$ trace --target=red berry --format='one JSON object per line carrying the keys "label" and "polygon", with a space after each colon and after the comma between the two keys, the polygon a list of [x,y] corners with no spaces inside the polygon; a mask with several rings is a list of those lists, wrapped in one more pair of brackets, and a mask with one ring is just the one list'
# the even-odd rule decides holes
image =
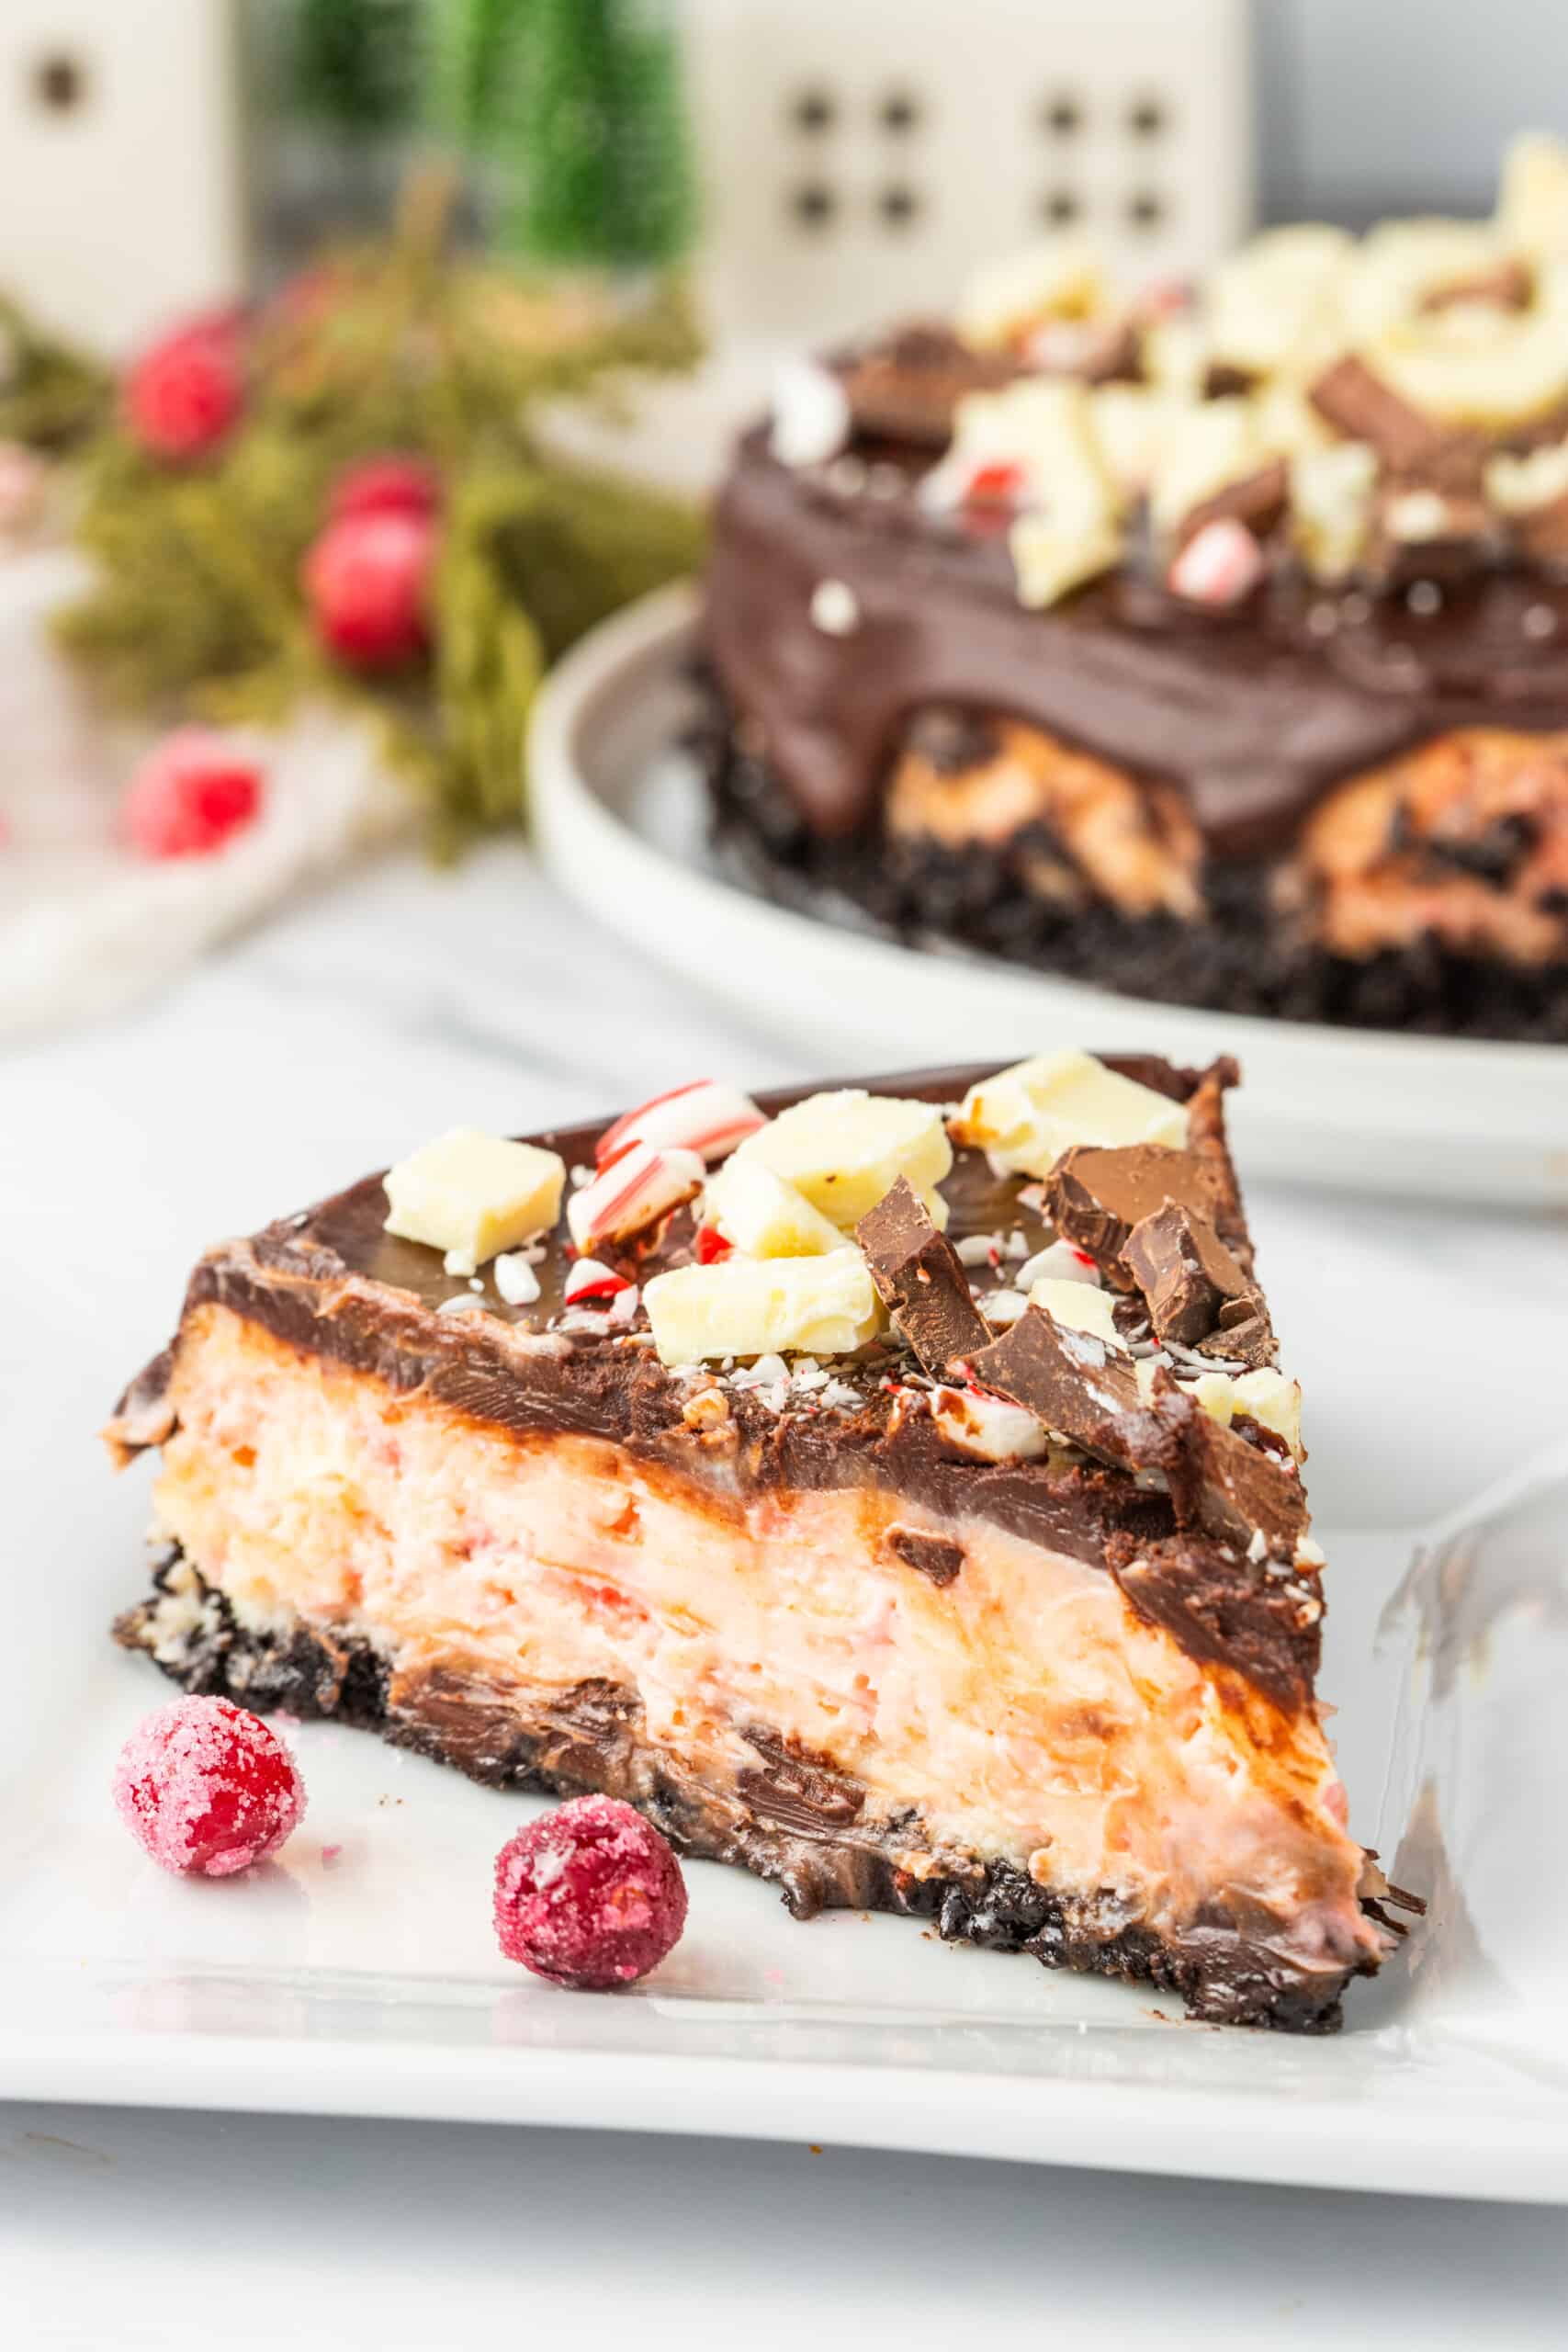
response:
{"label": "red berry", "polygon": [[688,1898],[679,1862],[666,1839],[628,1805],[619,1800],[592,1794],[569,1802],[521,1831],[502,1849],[495,1864],[494,1922],[502,1951],[536,1974],[557,1984],[604,1991],[637,1980],[658,1965],[676,1945],[684,1928]]}
{"label": "red berry", "polygon": [[273,1852],[297,1828],[306,1807],[304,1786],[290,1754],[262,1719],[216,1697],[185,1697],[148,1716],[121,1748],[112,1788],[116,1804],[130,1831],[152,1859],[170,1871],[223,1876],[241,1871]]}
{"label": "red berry", "polygon": [[132,774],[120,805],[120,830],[132,847],[147,857],[163,859],[207,855],[220,847],[230,835],[254,821],[263,802],[263,776],[259,766],[221,736],[196,726],[177,729],[153,749]]}
{"label": "red berry", "polygon": [[421,457],[392,454],[367,459],[347,469],[336,480],[330,497],[330,514],[333,522],[353,515],[395,513],[428,519],[438,510],[441,494],[440,478],[434,467]]}
{"label": "red berry", "polygon": [[127,429],[145,452],[175,462],[204,455],[223,439],[240,417],[244,397],[243,356],[237,316],[227,313],[190,322],[152,347],[130,368],[122,386],[122,410]]}
{"label": "red berry", "polygon": [[319,636],[331,651],[352,666],[383,670],[403,665],[423,650],[428,641],[428,597],[434,536],[428,519],[399,512],[348,515],[329,525],[304,559],[303,582]]}

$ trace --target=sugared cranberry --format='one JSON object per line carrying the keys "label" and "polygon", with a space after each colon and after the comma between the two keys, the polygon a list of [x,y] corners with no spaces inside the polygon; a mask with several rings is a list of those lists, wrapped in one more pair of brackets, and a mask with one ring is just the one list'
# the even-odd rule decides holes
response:
{"label": "sugared cranberry", "polygon": [[259,765],[220,735],[197,726],[177,729],[154,748],[133,773],[121,801],[119,815],[122,836],[145,857],[161,859],[205,855],[216,850],[232,833],[253,822],[262,804],[263,778]]}
{"label": "sugared cranberry", "polygon": [[421,457],[389,454],[367,459],[346,469],[337,479],[332,490],[329,510],[333,522],[347,516],[393,513],[424,518],[434,515],[440,503],[440,479],[434,466]]}
{"label": "sugared cranberry", "polygon": [[265,1722],[223,1699],[186,1696],[146,1717],[121,1749],[113,1781],[114,1802],[131,1834],[156,1862],[174,1872],[223,1876],[241,1871],[273,1852],[297,1827],[305,1811],[305,1789],[291,1756]]}
{"label": "sugared cranberry", "polygon": [[128,432],[145,452],[164,460],[179,462],[202,457],[222,441],[239,419],[244,401],[243,357],[239,318],[230,312],[195,320],[160,341],[133,364],[122,384],[122,413]]}
{"label": "sugared cranberry", "polygon": [[428,518],[401,511],[348,514],[329,525],[306,553],[302,581],[319,637],[338,660],[367,671],[397,668],[416,658],[427,646],[430,580],[434,537]]}
{"label": "sugared cranberry", "polygon": [[680,1865],[667,1840],[628,1805],[618,1800],[592,1794],[569,1802],[515,1835],[500,1851],[495,1865],[494,1919],[502,1951],[536,1974],[559,1985],[605,1991],[635,1981],[655,1968],[676,1945],[684,1928],[688,1898]]}

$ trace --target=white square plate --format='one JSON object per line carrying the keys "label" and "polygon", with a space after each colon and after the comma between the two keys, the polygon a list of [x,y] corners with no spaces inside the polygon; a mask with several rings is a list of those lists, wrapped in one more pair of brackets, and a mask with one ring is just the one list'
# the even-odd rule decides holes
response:
{"label": "white square plate", "polygon": [[[107,1352],[147,1310],[139,1283],[121,1300],[44,1269],[6,1277],[15,1374],[6,1392],[10,1668],[0,1741],[0,2090],[12,2096],[607,2126],[808,2139],[1210,2176],[1519,2199],[1568,2198],[1568,1856],[1561,1798],[1568,1781],[1567,1453],[1427,1544],[1373,1656],[1377,1619],[1410,1557],[1408,1532],[1326,1527],[1335,1597],[1324,1685],[1341,1703],[1341,1760],[1361,1826],[1393,1753],[1379,1840],[1397,1878],[1434,1898],[1409,1957],[1348,1995],[1346,2032],[1325,2041],[1188,2027],[1161,1998],[942,1943],[907,1921],[850,1914],[794,1925],[769,1887],[709,1864],[692,1867],[692,1924],[672,1961],[629,1996],[568,1995],[527,1979],[498,1958],[487,1917],[491,1857],[530,1804],[488,1792],[350,1731],[307,1725],[293,1735],[310,1791],[310,1817],[276,1862],[240,1881],[186,1883],[158,1873],[123,1836],[107,1795],[117,1745],[167,1689],[105,1638],[109,1615],[140,1594],[144,1474],[112,1482],[85,1456],[83,1432],[103,1410]],[[53,1377],[20,1378],[27,1335],[48,1332]]]}

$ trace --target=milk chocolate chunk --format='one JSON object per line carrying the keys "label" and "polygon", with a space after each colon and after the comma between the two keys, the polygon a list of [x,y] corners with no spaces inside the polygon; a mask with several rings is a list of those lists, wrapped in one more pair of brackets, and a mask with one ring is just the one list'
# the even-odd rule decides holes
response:
{"label": "milk chocolate chunk", "polygon": [[887,1534],[888,1548],[900,1559],[941,1588],[951,1584],[961,1572],[965,1555],[963,1544],[956,1540],[923,1530],[896,1526]]}
{"label": "milk chocolate chunk", "polygon": [[1177,1442],[1157,1413],[1145,1408],[1132,1361],[1121,1358],[1095,1336],[1061,1326],[1039,1307],[1032,1306],[1002,1336],[969,1359],[969,1369],[977,1384],[1033,1413],[1048,1429],[1122,1468],[1160,1467]]}
{"label": "milk chocolate chunk", "polygon": [[944,448],[951,437],[957,401],[972,392],[998,390],[1019,374],[1017,365],[1007,353],[972,351],[944,324],[915,324],[902,330],[888,342],[856,357],[841,378],[857,433],[937,449]]}
{"label": "milk chocolate chunk", "polygon": [[1167,1470],[1178,1527],[1200,1526],[1210,1535],[1247,1554],[1260,1540],[1266,1556],[1291,1560],[1308,1522],[1304,1494],[1294,1472],[1179,1395],[1164,1399],[1163,1414],[1180,1430],[1174,1462]]}
{"label": "milk chocolate chunk", "polygon": [[1132,1287],[1135,1277],[1122,1257],[1131,1229],[1171,1201],[1216,1225],[1223,1200],[1220,1180],[1211,1165],[1192,1152],[1167,1146],[1137,1145],[1116,1148],[1079,1145],[1069,1148],[1055,1163],[1045,1182],[1045,1210],[1058,1236],[1093,1257],[1103,1272],[1124,1287]]}
{"label": "milk chocolate chunk", "polygon": [[989,1328],[972,1299],[965,1272],[954,1251],[906,1178],[901,1178],[856,1227],[855,1235],[875,1288],[896,1326],[927,1372],[939,1378],[953,1357],[969,1355],[988,1344]]}
{"label": "milk chocolate chunk", "polygon": [[1289,495],[1289,471],[1284,460],[1274,460],[1246,477],[1230,483],[1196,503],[1182,519],[1177,537],[1183,546],[1211,523],[1219,520],[1238,520],[1258,538],[1265,538],[1281,520]]}
{"label": "milk chocolate chunk", "polygon": [[1348,438],[1370,444],[1391,469],[1404,474],[1421,471],[1450,437],[1445,429],[1413,406],[1355,356],[1339,359],[1312,384],[1308,398],[1325,421]]}
{"label": "milk chocolate chunk", "polygon": [[1233,1355],[1253,1363],[1267,1362],[1272,1351],[1272,1337],[1258,1288],[1207,1221],[1176,1202],[1168,1202],[1134,1226],[1125,1244],[1125,1261],[1147,1305],[1156,1336],[1216,1355]]}

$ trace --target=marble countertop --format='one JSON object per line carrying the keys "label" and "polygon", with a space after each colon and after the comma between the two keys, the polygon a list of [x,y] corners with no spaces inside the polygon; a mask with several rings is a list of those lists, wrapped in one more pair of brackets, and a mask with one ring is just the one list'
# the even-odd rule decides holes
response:
{"label": "marble countertop", "polygon": [[[807,2325],[834,2342],[888,2319],[1094,2325],[1111,2342],[1156,2326],[1176,2344],[1303,2343],[1560,2344],[1568,2233],[1554,2212],[1127,2179],[866,2154],[437,2127],[0,2108],[0,2279],[39,2345],[255,2343],[282,2330],[302,2344],[477,2342],[499,2325],[581,2329],[583,2266],[592,2266],[595,2330],[639,2316],[653,2340],[706,2341],[728,2324],[756,2344]],[[616,943],[613,906],[591,934],[516,844],[496,844],[448,874],[401,853],[254,933],[145,1006],[0,1057],[0,1258],[10,1311],[0,1329],[0,1379],[47,1380],[51,1297],[91,1306],[105,1395],[167,1334],[189,1262],[204,1241],[251,1227],[459,1121],[512,1131],[604,1111],[700,1073],[766,1085],[843,1066],[826,1038],[814,1072],[711,997],[650,971]],[[1249,1201],[1277,1319],[1306,1390],[1314,1502],[1322,1522],[1398,1529],[1453,1506],[1560,1433],[1568,1225],[1255,1185]],[[931,2267],[931,2249],[958,2232],[962,2258]]]}

